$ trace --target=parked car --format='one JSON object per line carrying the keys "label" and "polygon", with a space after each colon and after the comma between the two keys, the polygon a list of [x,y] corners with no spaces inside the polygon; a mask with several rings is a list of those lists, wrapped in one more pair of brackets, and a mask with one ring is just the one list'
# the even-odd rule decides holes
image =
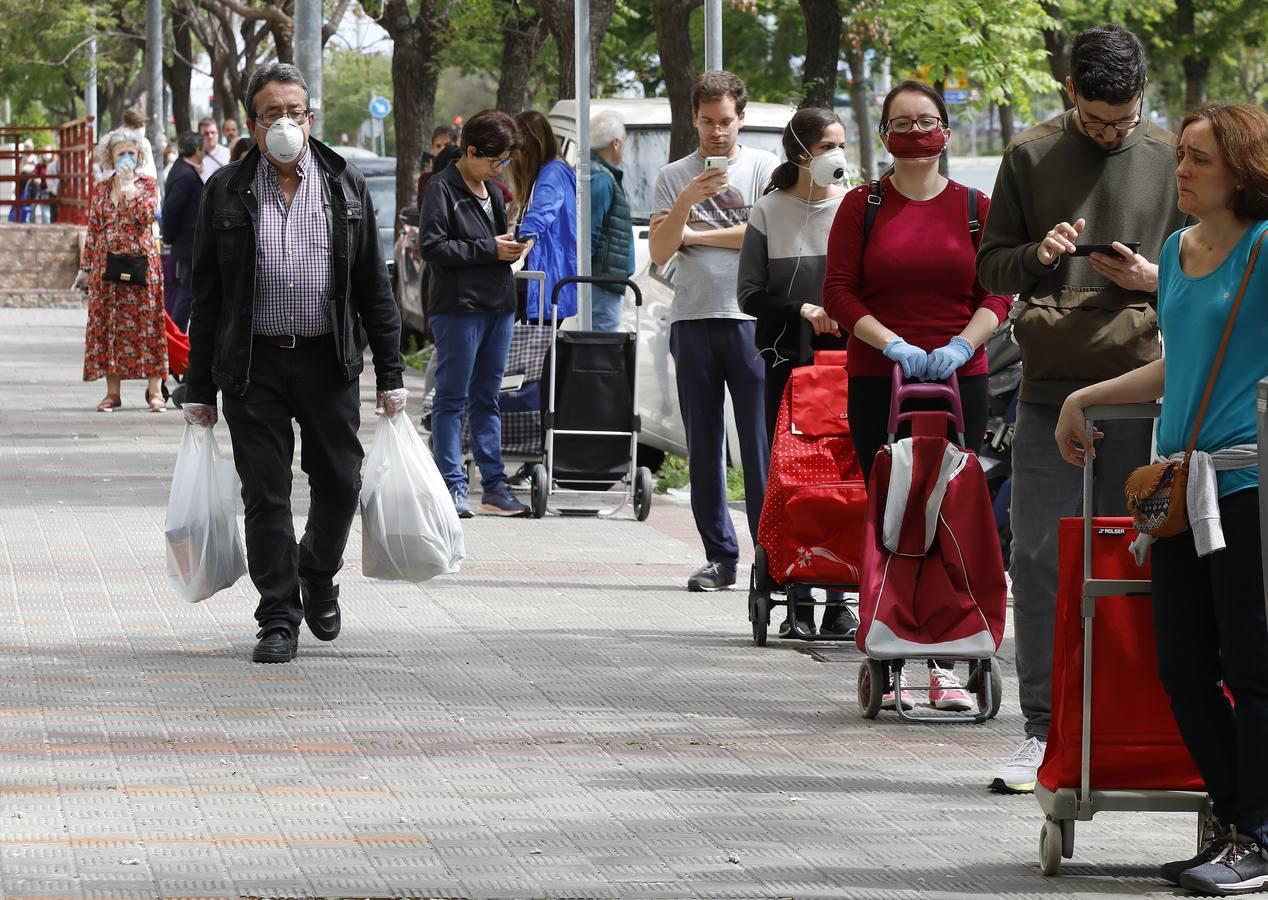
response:
{"label": "parked car", "polygon": [[338,145],[331,148],[341,155],[365,177],[374,208],[381,245],[390,277],[395,285],[394,249],[396,212],[396,157],[379,157],[361,148]]}
{"label": "parked car", "polygon": [[[627,139],[622,168],[625,173],[623,180],[635,225],[636,269],[633,280],[639,285],[644,301],[640,350],[640,413],[642,417],[642,443],[656,451],[686,455],[686,438],[678,403],[674,365],[669,349],[669,324],[676,256],[660,268],[651,262],[648,247],[648,231],[655,181],[660,169],[669,162],[670,115],[668,98],[590,100],[591,116],[604,109],[618,113],[626,124]],[[767,150],[782,158],[781,133],[795,108],[778,104],[751,102],[746,107],[740,145]],[[562,99],[550,111],[549,118],[570,164],[576,166],[576,101]],[[730,459],[739,459],[739,447],[729,394],[726,401],[727,443]],[[634,311],[628,303],[624,315],[625,327],[633,329]],[[644,462],[654,462],[654,454],[644,453]]]}

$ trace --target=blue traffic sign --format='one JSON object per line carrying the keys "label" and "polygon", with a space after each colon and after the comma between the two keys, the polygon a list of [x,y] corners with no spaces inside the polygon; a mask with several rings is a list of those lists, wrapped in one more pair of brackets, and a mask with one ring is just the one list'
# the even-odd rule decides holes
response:
{"label": "blue traffic sign", "polygon": [[948,105],[962,105],[969,101],[969,91],[965,89],[949,89],[945,91],[944,100]]}
{"label": "blue traffic sign", "polygon": [[370,102],[368,107],[369,113],[374,119],[385,119],[391,112],[392,106],[389,100],[383,97],[374,97]]}

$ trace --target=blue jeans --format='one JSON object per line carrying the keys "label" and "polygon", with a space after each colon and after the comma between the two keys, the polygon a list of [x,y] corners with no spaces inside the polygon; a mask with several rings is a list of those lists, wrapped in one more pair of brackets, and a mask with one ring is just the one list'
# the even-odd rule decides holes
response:
{"label": "blue jeans", "polygon": [[464,411],[469,414],[473,455],[481,473],[483,488],[486,493],[507,479],[501,451],[501,428],[499,396],[513,330],[513,313],[478,312],[474,313],[435,315],[430,321],[436,349],[436,388],[432,412],[432,440],[434,457],[441,474],[451,491],[459,487],[466,492],[466,476],[462,462],[461,433]]}
{"label": "blue jeans", "polygon": [[622,285],[619,291],[607,289],[594,284],[591,288],[592,316],[592,330],[599,331],[614,332],[620,330],[622,313],[622,307],[626,292],[626,288]]}

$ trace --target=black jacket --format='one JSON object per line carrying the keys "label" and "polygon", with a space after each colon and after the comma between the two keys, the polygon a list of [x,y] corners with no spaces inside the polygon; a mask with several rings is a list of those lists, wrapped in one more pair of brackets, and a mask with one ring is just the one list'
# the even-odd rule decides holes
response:
{"label": "black jacket", "polygon": [[[263,158],[255,147],[243,159],[217,170],[206,183],[196,231],[192,267],[193,299],[189,329],[190,349],[187,379],[187,402],[214,404],[217,389],[244,395],[249,384],[252,348],[258,203],[254,190],[255,173]],[[378,391],[403,387],[403,362],[399,350],[400,318],[384,262],[371,200],[364,177],[323,144],[310,139],[309,146],[322,175],[322,187],[331,229],[331,285],[329,301],[338,365],[346,380],[356,379],[365,367],[358,333],[363,324],[372,351]]]}
{"label": "black jacket", "polygon": [[485,182],[493,205],[494,222],[490,223],[478,198],[468,189],[455,163],[429,178],[424,190],[418,228],[418,244],[422,258],[428,263],[427,315],[484,312],[513,312],[515,308],[515,286],[510,264],[498,260],[495,236],[508,232],[503,197],[493,181]]}
{"label": "black jacket", "polygon": [[196,169],[184,159],[178,159],[171,169],[165,184],[162,211],[161,232],[163,241],[171,246],[173,257],[180,260],[190,260],[193,253],[195,232],[203,183]]}

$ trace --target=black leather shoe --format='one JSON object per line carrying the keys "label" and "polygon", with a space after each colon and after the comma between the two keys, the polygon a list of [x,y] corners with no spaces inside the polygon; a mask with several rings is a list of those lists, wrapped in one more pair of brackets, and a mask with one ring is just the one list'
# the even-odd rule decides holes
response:
{"label": "black leather shoe", "polygon": [[341,617],[338,603],[339,587],[335,584],[315,586],[305,579],[299,578],[305,622],[314,636],[323,641],[331,641],[337,637],[341,628]]}
{"label": "black leather shoe", "polygon": [[252,655],[253,662],[262,663],[283,663],[291,661],[297,656],[298,635],[285,626],[275,626],[261,632],[257,635],[260,639],[255,648]]}

